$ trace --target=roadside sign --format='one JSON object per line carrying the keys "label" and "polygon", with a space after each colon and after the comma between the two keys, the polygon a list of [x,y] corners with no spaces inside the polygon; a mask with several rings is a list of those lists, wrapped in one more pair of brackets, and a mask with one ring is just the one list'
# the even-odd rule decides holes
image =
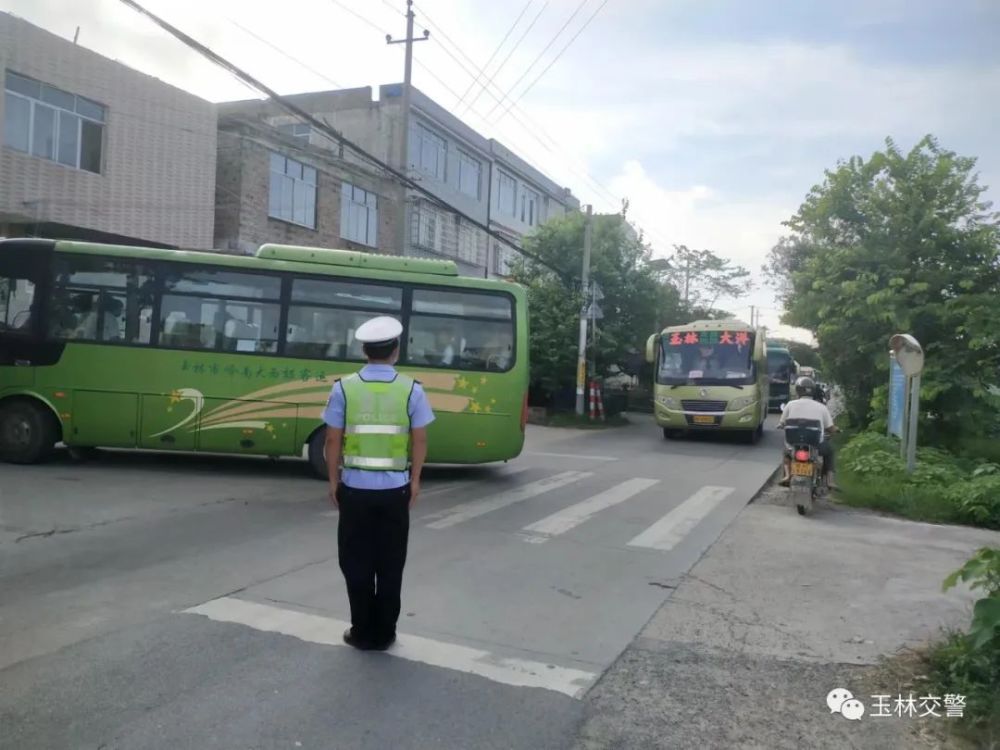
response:
{"label": "roadside sign", "polygon": [[889,405],[888,428],[888,433],[903,439],[906,392],[906,376],[898,360],[893,356],[890,363]]}

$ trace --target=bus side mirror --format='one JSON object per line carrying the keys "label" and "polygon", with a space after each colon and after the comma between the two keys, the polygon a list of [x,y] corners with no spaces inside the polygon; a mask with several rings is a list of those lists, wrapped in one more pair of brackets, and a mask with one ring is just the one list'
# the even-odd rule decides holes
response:
{"label": "bus side mirror", "polygon": [[655,362],[656,356],[656,343],[658,338],[658,334],[652,334],[647,340],[645,352],[646,361],[651,364]]}

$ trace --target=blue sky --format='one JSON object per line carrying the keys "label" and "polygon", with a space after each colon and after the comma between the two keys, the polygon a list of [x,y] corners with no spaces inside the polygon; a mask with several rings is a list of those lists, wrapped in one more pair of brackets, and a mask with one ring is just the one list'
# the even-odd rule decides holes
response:
{"label": "blue sky", "polygon": [[[931,132],[948,148],[978,157],[981,174],[995,200],[1000,194],[1000,4],[994,0],[849,0],[835,3],[812,0],[610,0],[546,74],[525,94],[525,89],[604,1],[587,0],[561,36],[555,37],[581,0],[416,0],[417,19],[432,26],[432,40],[416,46],[415,84],[485,134],[502,140],[599,211],[616,210],[622,197],[630,198],[633,218],[645,231],[657,254],[668,255],[674,243],[710,249],[756,270],[809,189],[838,158],[871,154],[890,135],[904,149]],[[384,33],[402,34],[401,0],[233,0],[145,0],[151,8],[283,92],[377,84],[401,79],[401,48],[385,46]],[[81,25],[80,43],[214,101],[247,97],[247,90],[114,0],[0,0],[1,7],[66,37]],[[458,101],[523,8],[522,19],[488,69],[490,75],[537,16],[537,21],[470,110]],[[764,323],[775,326],[779,314],[769,288],[728,306],[745,317],[751,303],[765,308]],[[506,118],[491,110],[509,88],[517,105]],[[309,67],[304,67],[259,42],[264,37]],[[554,42],[529,74],[524,72],[554,38]]]}

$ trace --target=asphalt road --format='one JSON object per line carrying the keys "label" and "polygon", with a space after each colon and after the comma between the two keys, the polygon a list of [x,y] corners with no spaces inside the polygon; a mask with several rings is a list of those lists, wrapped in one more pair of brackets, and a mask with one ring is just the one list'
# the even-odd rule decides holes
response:
{"label": "asphalt road", "polygon": [[639,418],[626,428],[589,432],[531,428],[525,453],[507,466],[431,469],[412,519],[399,642],[389,653],[357,653],[339,641],[350,614],[336,558],[336,513],[327,502],[324,484],[308,477],[302,463],[114,453],[80,465],[63,456],[42,467],[0,466],[0,749],[115,748],[563,748],[574,744],[591,689],[638,634],[684,575],[757,492],[777,466],[780,436],[772,429],[756,447],[718,438],[664,441],[650,420]]}

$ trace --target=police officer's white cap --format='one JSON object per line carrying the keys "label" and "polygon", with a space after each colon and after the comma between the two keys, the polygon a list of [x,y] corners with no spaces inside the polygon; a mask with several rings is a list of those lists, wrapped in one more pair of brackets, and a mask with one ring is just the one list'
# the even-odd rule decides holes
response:
{"label": "police officer's white cap", "polygon": [[389,316],[380,316],[371,319],[362,324],[355,333],[355,339],[362,343],[370,343],[375,344],[392,342],[398,339],[403,331],[402,324],[397,320]]}

